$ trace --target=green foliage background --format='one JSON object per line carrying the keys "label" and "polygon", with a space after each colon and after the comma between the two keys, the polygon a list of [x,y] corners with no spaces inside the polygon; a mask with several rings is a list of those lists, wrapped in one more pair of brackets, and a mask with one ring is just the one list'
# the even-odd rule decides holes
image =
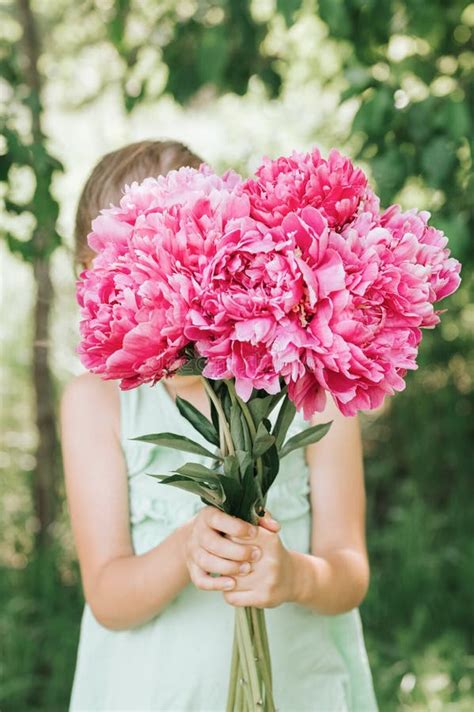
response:
{"label": "green foliage background", "polygon": [[[474,554],[471,445],[474,436],[472,398],[474,308],[472,304],[472,92],[474,3],[433,0],[292,0],[141,2],[98,0],[94,2],[5,1],[0,4],[0,128],[0,170],[3,297],[6,308],[0,334],[3,358],[0,463],[4,468],[0,484],[0,706],[2,710],[65,710],[74,666],[82,599],[65,509],[62,482],[50,476],[51,520],[40,521],[35,492],[40,467],[42,424],[34,415],[38,393],[31,375],[37,356],[38,305],[47,269],[55,289],[47,338],[55,401],[65,381],[80,370],[73,354],[78,332],[70,258],[73,214],[81,184],[100,154],[132,140],[167,135],[185,141],[219,170],[231,166],[249,174],[261,155],[334,145],[348,153],[368,171],[385,205],[393,202],[430,209],[433,223],[446,231],[454,255],[463,262],[462,287],[449,301],[439,329],[426,334],[420,351],[419,370],[409,375],[407,390],[390,401],[383,412],[364,416],[368,517],[367,530],[372,574],[371,589],[361,609],[380,710],[472,710]],[[24,23],[28,9],[36,30],[36,41]],[[36,43],[37,77],[30,66]]]}

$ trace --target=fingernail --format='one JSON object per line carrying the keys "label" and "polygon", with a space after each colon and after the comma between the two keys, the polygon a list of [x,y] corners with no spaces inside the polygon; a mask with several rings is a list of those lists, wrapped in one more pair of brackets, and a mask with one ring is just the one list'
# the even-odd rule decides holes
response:
{"label": "fingernail", "polygon": [[247,573],[251,570],[251,566],[249,562],[244,562],[244,563],[240,565],[239,569],[240,573]]}
{"label": "fingernail", "polygon": [[231,580],[230,580],[225,583],[224,588],[227,589],[233,588],[235,584],[235,582]]}
{"label": "fingernail", "polygon": [[251,556],[252,557],[250,557],[252,561],[257,561],[260,557],[260,548],[258,547],[253,547],[252,549]]}

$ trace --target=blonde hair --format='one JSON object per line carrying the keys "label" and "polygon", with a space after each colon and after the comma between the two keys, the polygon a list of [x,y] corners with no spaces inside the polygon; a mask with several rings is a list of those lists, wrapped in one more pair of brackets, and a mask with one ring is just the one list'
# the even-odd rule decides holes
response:
{"label": "blonde hair", "polygon": [[148,176],[164,175],[169,171],[184,166],[199,167],[203,160],[195,154],[185,145],[177,141],[167,140],[160,141],[144,140],[127,145],[104,155],[94,167],[81,192],[76,213],[74,236],[74,260],[76,267],[80,265],[84,267],[97,254],[88,246],[87,236],[91,229],[91,222],[99,213],[101,209],[109,207],[110,203],[117,204],[122,196],[122,189],[126,183],[139,182]]}

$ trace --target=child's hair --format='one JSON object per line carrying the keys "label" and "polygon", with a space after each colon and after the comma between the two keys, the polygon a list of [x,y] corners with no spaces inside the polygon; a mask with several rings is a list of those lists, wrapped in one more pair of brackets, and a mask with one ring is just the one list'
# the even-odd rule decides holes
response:
{"label": "child's hair", "polygon": [[162,141],[144,140],[127,145],[104,155],[95,166],[84,186],[77,205],[74,236],[75,240],[74,257],[75,267],[84,266],[96,255],[87,244],[87,236],[91,229],[91,222],[99,213],[101,209],[109,207],[110,203],[118,204],[122,195],[122,187],[135,181],[141,181],[148,176],[164,175],[171,170],[186,166],[198,168],[203,161],[185,145],[177,141],[167,140]]}

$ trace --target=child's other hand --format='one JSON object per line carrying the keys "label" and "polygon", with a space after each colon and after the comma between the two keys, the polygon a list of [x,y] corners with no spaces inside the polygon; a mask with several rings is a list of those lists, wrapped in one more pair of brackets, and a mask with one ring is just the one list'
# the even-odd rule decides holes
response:
{"label": "child's other hand", "polygon": [[[250,569],[250,564],[252,552],[252,544],[260,528],[224,512],[213,506],[206,506],[193,517],[188,524],[188,535],[185,541],[185,557],[188,570],[192,581],[198,588],[206,590],[227,590],[235,585],[237,581],[233,577]],[[229,537],[239,537],[238,541],[234,541]],[[209,572],[222,575],[218,576],[211,576]]]}
{"label": "child's other hand", "polygon": [[[277,531],[280,527],[279,523],[272,519],[270,513],[266,512],[265,516],[260,519],[257,536],[252,542],[261,549],[261,556],[256,562],[252,562],[252,570],[246,574],[240,574],[236,576],[236,586],[231,590],[223,593],[225,600],[230,604],[236,606],[253,606],[259,608],[272,608],[292,599],[293,566],[291,557],[289,552],[284,546]],[[240,538],[232,537],[232,541],[239,542]]]}

